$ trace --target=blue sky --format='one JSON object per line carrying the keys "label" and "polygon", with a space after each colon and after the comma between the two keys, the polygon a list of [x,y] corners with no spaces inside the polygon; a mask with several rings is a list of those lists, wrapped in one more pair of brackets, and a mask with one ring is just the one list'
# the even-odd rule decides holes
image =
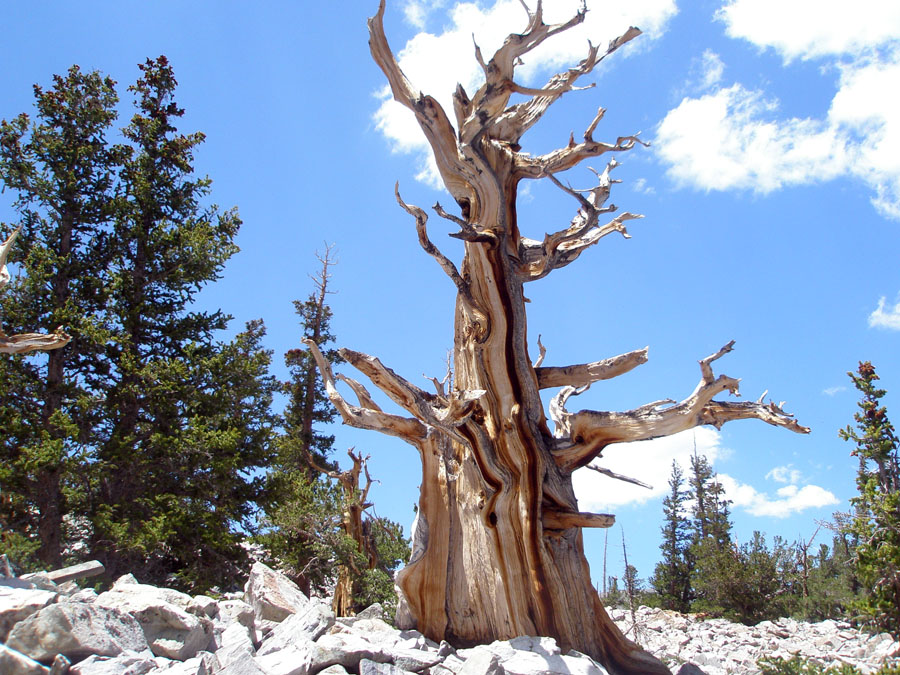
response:
{"label": "blue sky", "polygon": [[[900,386],[900,245],[900,6],[892,0],[859,0],[848,13],[846,2],[785,0],[589,0],[586,24],[530,55],[520,73],[523,84],[536,84],[585,56],[588,38],[602,45],[633,23],[645,31],[582,81],[596,87],[567,94],[524,139],[525,151],[543,153],[584,132],[600,105],[608,110],[594,137],[607,141],[639,131],[653,145],[620,155],[611,201],[646,218],[629,223],[630,240],[607,237],[572,265],[529,287],[530,339],[541,333],[549,366],[591,361],[650,345],[650,362],[616,380],[597,384],[578,401],[584,407],[622,411],[657,399],[687,397],[700,378],[697,362],[734,338],[736,350],[714,364],[716,372],[742,378],[741,392],[753,400],[767,390],[813,432],[804,437],[751,420],[607,450],[603,464],[653,484],[652,492],[591,473],[575,478],[582,506],[618,515],[610,534],[609,573],[621,570],[620,526],[625,529],[629,559],[646,578],[658,557],[661,502],[673,458],[684,463],[695,445],[712,459],[733,502],[735,534],[743,542],[757,529],[791,539],[810,536],[836,510],[845,510],[854,491],[854,461],[836,431],[851,421],[857,398],[846,375],[861,359],[873,361],[887,390],[889,412]],[[406,201],[425,207],[453,201],[437,186],[411,114],[384,99],[384,77],[368,55],[366,22],[377,2],[172,2],[85,2],[4,3],[5,40],[0,45],[0,117],[32,110],[32,83],[46,84],[73,64],[101,70],[120,82],[122,98],[145,58],[168,55],[180,84],[178,100],[187,112],[181,130],[208,134],[196,158],[197,171],[213,178],[213,200],[224,208],[237,206],[245,223],[223,278],[200,295],[200,304],[233,313],[235,332],[249,319],[263,317],[281,376],[281,354],[299,343],[291,301],[309,294],[316,251],[333,242],[338,252],[331,298],[339,344],[372,354],[409,379],[442,374],[452,340],[453,286],[417,244],[413,222],[393,201],[396,180]],[[414,85],[446,102],[456,82],[477,86],[472,36],[488,55],[507,33],[525,27],[520,0],[457,3],[450,0],[387,0],[387,35]],[[420,475],[415,450],[393,439],[337,426],[337,446],[370,452],[372,472],[382,482],[373,492],[377,513],[410,524]],[[549,184],[529,184],[519,195],[520,225],[532,239],[565,226],[576,211],[573,200]],[[588,531],[584,538],[595,581],[601,576],[603,531]],[[459,260],[462,251],[435,217],[429,234],[452,259]],[[554,0],[546,7],[547,21],[568,18],[577,2]],[[565,176],[575,187],[588,187],[592,176],[584,165]],[[0,219],[14,221],[5,194]]]}

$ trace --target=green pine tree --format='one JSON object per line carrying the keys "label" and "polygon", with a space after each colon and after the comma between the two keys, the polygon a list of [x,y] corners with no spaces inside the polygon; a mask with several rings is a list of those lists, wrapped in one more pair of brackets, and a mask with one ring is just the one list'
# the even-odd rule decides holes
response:
{"label": "green pine tree", "polygon": [[22,229],[18,242],[20,272],[3,297],[4,327],[12,333],[63,326],[74,337],[66,347],[44,354],[29,354],[0,360],[0,385],[5,393],[0,405],[0,426],[4,431],[0,446],[0,483],[4,487],[0,510],[3,532],[2,546],[26,568],[61,566],[72,520],[66,516],[81,508],[89,488],[80,469],[88,453],[90,432],[100,420],[95,386],[107,376],[99,359],[111,334],[104,313],[108,297],[111,222],[114,209],[113,188],[121,151],[106,140],[116,118],[117,95],[114,81],[95,72],[84,73],[75,65],[64,75],[54,76],[52,88],[34,87],[36,109],[33,122],[26,113],[0,124],[0,180],[14,195]]}
{"label": "green pine tree", "polygon": [[860,410],[854,416],[856,428],[849,426],[839,432],[842,439],[853,442],[856,446],[852,452],[859,460],[857,479],[858,496],[851,500],[855,508],[849,530],[855,542],[856,571],[860,581],[867,591],[857,603],[857,607],[876,625],[896,636],[900,634],[900,463],[898,459],[898,439],[881,400],[887,392],[875,385],[879,378],[871,362],[860,362],[857,373],[848,373],[862,397],[858,404]]}
{"label": "green pine tree", "polygon": [[141,580],[170,583],[192,589],[236,583],[247,556],[239,544],[251,524],[256,501],[262,498],[260,479],[251,476],[268,465],[275,421],[269,408],[277,382],[267,374],[271,355],[260,346],[265,330],[261,322],[253,322],[230,343],[214,339],[231,318],[220,311],[205,313],[193,311],[190,304],[201,288],[218,278],[225,263],[237,250],[234,240],[241,222],[236,212],[203,205],[211,180],[193,176],[193,151],[204,139],[203,133],[181,134],[175,126],[184,113],[174,99],[177,82],[165,56],[140,64],[141,77],[128,89],[134,95],[136,112],[123,132],[126,141],[117,192],[108,312],[116,333],[103,358],[111,377],[102,383],[104,422],[96,431],[93,494],[90,515],[93,524],[92,553],[104,563],[110,576],[132,571]]}
{"label": "green pine tree", "polygon": [[670,492],[663,500],[664,521],[661,532],[663,538],[660,547],[662,559],[656,566],[651,582],[662,608],[685,612],[689,610],[691,598],[690,561],[689,550],[691,541],[688,522],[685,512],[688,495],[684,485],[683,471],[677,462],[673,461],[669,482]]}

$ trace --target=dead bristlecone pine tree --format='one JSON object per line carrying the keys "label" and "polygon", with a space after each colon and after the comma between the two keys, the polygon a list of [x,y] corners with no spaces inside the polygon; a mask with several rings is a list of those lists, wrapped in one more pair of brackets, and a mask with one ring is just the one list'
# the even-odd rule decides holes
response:
{"label": "dead bristlecone pine tree", "polygon": [[[731,350],[731,344],[700,362],[701,381],[682,402],[655,402],[627,412],[568,411],[566,402],[594,382],[620,375],[647,361],[646,348],[594,363],[549,368],[531,360],[528,351],[524,287],[575,261],[583,251],[610,233],[626,235],[625,222],[638,216],[625,212],[602,224],[615,161],[610,161],[594,189],[580,193],[563,185],[555,176],[588,158],[629,150],[640,141],[632,135],[607,144],[593,138],[602,110],[589,123],[583,139],[539,157],[520,152],[519,140],[565,92],[607,56],[641,32],[632,27],[603,51],[590,45],[585,59],[536,90],[516,84],[513,73],[520,56],[584,20],[584,9],[565,24],[545,25],[540,2],[528,15],[524,32],[510,35],[488,62],[475,50],[487,81],[471,97],[460,85],[452,96],[455,125],[435,99],[421,93],[402,73],[384,35],[384,1],[369,23],[371,54],[388,79],[394,97],[414,114],[433,151],[438,171],[461,212],[458,217],[435,205],[436,213],[459,227],[451,236],[463,241],[464,257],[459,270],[428,238],[425,212],[396,198],[414,220],[422,248],[435,259],[457,289],[452,380],[435,383],[435,393],[422,390],[370,356],[344,348],[341,356],[409,414],[405,416],[384,412],[361,383],[341,376],[358,403],[343,399],[329,365],[310,343],[332,401],[347,424],[397,436],[419,449],[423,471],[412,558],[396,579],[402,595],[399,619],[433,639],[468,645],[523,635],[553,636],[564,651],[572,648],[592,656],[612,673],[668,673],[666,666],[623,636],[607,615],[592,584],[583,548],[582,527],[609,527],[613,516],[579,511],[572,484],[572,472],[589,465],[610,444],[656,438],[710,423],[717,427],[732,419],[755,418],[802,433],[808,431],[773,403],[714,401],[720,392],[737,393],[738,379],[712,373],[712,362]],[[538,241],[523,236],[517,227],[516,200],[520,180],[547,178],[576,201],[577,213],[568,225]],[[541,389],[560,388],[550,404],[551,432],[541,400]],[[524,102],[508,104],[513,93],[526,96]]]}

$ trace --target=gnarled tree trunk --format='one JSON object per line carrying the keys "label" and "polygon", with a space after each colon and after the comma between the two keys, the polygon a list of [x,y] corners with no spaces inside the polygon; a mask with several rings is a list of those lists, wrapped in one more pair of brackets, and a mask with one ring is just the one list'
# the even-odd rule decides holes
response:
{"label": "gnarled tree trunk", "polygon": [[[346,423],[401,437],[420,451],[423,473],[412,558],[397,578],[412,621],[426,636],[465,645],[529,634],[555,637],[563,650],[573,648],[592,656],[614,673],[668,673],[664,665],[623,636],[608,617],[591,582],[580,529],[612,525],[613,516],[579,512],[572,485],[572,472],[587,465],[610,444],[668,435],[703,424],[719,426],[730,419],[755,418],[800,432],[808,431],[772,403],[713,401],[713,396],[725,390],[737,393],[737,379],[713,375],[711,363],[731,349],[731,344],[701,362],[701,382],[683,402],[658,401],[627,412],[568,411],[565,403],[592,383],[621,374],[647,361],[646,349],[594,363],[551,368],[532,363],[528,353],[524,285],[572,262],[587,248],[614,231],[628,236],[623,223],[638,216],[626,212],[600,225],[609,193],[614,159],[586,195],[564,187],[555,176],[591,156],[628,150],[640,141],[633,135],[607,144],[592,139],[603,110],[590,123],[582,141],[538,157],[519,152],[519,139],[576,80],[640,31],[632,27],[603,52],[592,46],[582,63],[551,78],[543,89],[524,88],[513,81],[514,63],[541,42],[584,20],[583,11],[565,24],[545,26],[539,1],[523,34],[512,34],[488,63],[475,48],[487,82],[470,98],[460,85],[454,95],[455,128],[436,100],[418,92],[401,72],[383,34],[384,0],[369,24],[371,53],[387,77],[395,98],[414,113],[431,146],[444,183],[462,211],[457,217],[436,206],[437,214],[456,223],[466,251],[460,270],[427,238],[425,211],[396,199],[414,218],[422,248],[434,257],[456,286],[453,386],[436,383],[436,394],[423,391],[369,356],[344,349],[341,355],[412,416],[385,414],[362,385],[342,376],[360,401],[356,406],[344,400],[329,367],[310,341],[331,398]],[[536,242],[519,234],[515,198],[520,180],[547,178],[578,201],[578,212],[567,227]],[[540,396],[541,389],[562,387],[549,406],[555,430],[549,429]],[[507,105],[513,92],[531,97],[520,104]]]}

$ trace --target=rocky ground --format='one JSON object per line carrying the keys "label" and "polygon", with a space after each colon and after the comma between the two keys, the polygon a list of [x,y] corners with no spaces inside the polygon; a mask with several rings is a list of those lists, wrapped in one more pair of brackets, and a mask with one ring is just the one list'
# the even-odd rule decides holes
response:
{"label": "rocky ground", "polygon": [[[445,642],[437,644],[415,631],[399,631],[386,623],[377,604],[354,618],[337,618],[323,602],[309,599],[287,578],[257,562],[243,593],[215,599],[142,584],[129,575],[119,579],[109,591],[98,594],[71,581],[57,583],[47,574],[0,578],[0,674],[11,675],[340,675],[348,672],[363,675],[539,675],[543,674],[606,675],[606,671],[587,656],[574,652],[563,654],[551,638],[522,637],[467,649],[455,649]],[[810,625],[787,619],[748,627],[717,619],[709,620],[641,607],[632,622],[632,613],[617,609],[610,610],[620,627],[681,674],[758,673],[754,663],[762,656],[789,656],[797,652],[825,663],[852,663],[866,672],[877,667],[900,646],[888,636],[864,634],[834,620]]]}

